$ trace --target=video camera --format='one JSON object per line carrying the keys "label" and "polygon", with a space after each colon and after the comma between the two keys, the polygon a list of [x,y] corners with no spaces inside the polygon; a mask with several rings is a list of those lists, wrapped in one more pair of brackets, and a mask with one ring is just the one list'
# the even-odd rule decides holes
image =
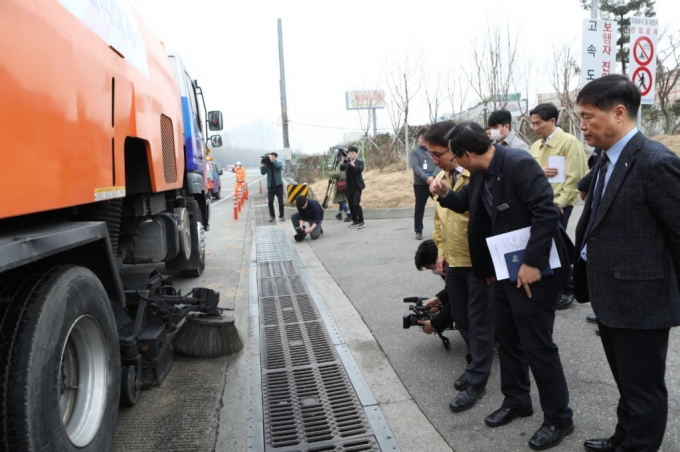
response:
{"label": "video camera", "polygon": [[269,154],[264,154],[266,155],[261,156],[261,164],[268,164],[271,162]]}
{"label": "video camera", "polygon": [[431,308],[423,305],[424,300],[425,301],[429,299],[425,297],[408,297],[403,299],[403,303],[416,303],[409,306],[407,310],[403,312],[403,328],[407,329],[413,326],[419,326],[421,325],[417,322],[421,320],[429,321],[432,317]]}
{"label": "video camera", "polygon": [[304,240],[306,235],[305,230],[305,226],[299,227],[299,226],[294,228],[296,233],[294,236],[294,238],[296,242],[300,242]]}
{"label": "video camera", "polygon": [[[407,329],[413,326],[421,326],[417,321],[429,321],[438,314],[431,312],[432,307],[422,305],[424,301],[429,299],[425,297],[407,297],[403,299],[403,303],[415,303],[408,306],[408,309],[403,313],[402,320],[403,329]],[[450,342],[448,338],[441,333],[438,329],[437,334],[441,340],[446,350],[450,350]]]}

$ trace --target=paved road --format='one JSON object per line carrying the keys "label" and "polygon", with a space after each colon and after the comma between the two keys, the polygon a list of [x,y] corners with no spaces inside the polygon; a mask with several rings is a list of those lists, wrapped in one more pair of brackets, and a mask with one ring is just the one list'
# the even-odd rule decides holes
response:
{"label": "paved road", "polygon": [[[294,245],[351,349],[403,451],[529,451],[526,442],[541,423],[540,413],[494,430],[483,425],[484,417],[500,406],[499,375],[496,361],[486,395],[475,408],[456,415],[448,411],[448,403],[456,394],[451,384],[464,368],[464,345],[456,332],[448,332],[452,349],[446,352],[436,336],[426,336],[418,329],[402,330],[403,297],[416,295],[431,296],[443,286],[442,280],[428,272],[418,272],[413,265],[413,255],[418,243],[413,237],[412,219],[368,220],[364,230],[348,229],[346,223],[335,220],[329,210],[322,239]],[[242,353],[228,358],[205,360],[179,357],[163,387],[144,392],[137,407],[121,411],[113,451],[247,450],[247,405],[256,401],[247,400],[248,364],[260,358]],[[574,434],[553,451],[560,452],[582,450],[582,440],[611,434],[615,421],[616,390],[593,325],[585,323],[585,316],[591,312],[590,305],[575,305],[557,314],[555,339],[560,349],[570,391],[576,429]],[[248,288],[251,240],[255,232],[253,217],[264,205],[247,204],[238,221],[233,221],[231,202],[220,201],[214,204],[213,226],[208,234],[207,268],[203,276],[194,280],[176,280],[185,291],[194,286],[208,286],[221,292],[222,305],[236,308],[237,324],[248,346]],[[676,329],[672,333],[667,372],[670,409],[664,452],[680,452],[680,332]],[[290,223],[276,223],[268,227],[280,227],[292,236]],[[534,405],[538,409],[538,399],[534,390]],[[578,209],[571,221],[575,223],[579,214]],[[426,217],[426,225],[431,225],[431,217]],[[250,194],[258,192],[256,183]],[[249,182],[258,180],[249,174]]]}

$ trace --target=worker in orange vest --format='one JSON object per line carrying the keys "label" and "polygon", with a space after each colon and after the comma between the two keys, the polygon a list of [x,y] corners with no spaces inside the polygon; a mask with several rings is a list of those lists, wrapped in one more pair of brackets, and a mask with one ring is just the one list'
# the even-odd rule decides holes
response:
{"label": "worker in orange vest", "polygon": [[240,162],[236,162],[236,164],[233,170],[236,176],[235,192],[238,193],[242,185],[244,186],[245,194],[245,199],[248,199],[248,191],[246,181],[246,171],[242,166]]}

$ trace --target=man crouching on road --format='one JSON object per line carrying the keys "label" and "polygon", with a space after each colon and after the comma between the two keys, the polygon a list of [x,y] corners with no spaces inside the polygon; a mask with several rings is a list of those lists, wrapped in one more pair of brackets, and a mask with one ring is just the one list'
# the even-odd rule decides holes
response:
{"label": "man crouching on road", "polygon": [[319,203],[313,199],[309,199],[303,196],[298,196],[296,199],[297,212],[291,216],[291,220],[294,227],[302,229],[305,222],[309,222],[310,228],[305,230],[305,233],[310,235],[313,240],[318,239],[323,232],[322,223],[324,215],[324,211]]}

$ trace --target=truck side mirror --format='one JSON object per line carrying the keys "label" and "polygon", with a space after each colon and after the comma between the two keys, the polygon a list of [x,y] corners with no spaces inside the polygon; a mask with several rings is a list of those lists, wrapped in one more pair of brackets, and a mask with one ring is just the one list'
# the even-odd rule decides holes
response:
{"label": "truck side mirror", "polygon": [[223,143],[220,135],[214,135],[210,137],[212,147],[221,147]]}
{"label": "truck side mirror", "polygon": [[221,131],[223,128],[223,122],[222,113],[219,111],[210,111],[208,114],[208,125],[210,131]]}
{"label": "truck side mirror", "polygon": [[223,170],[220,169],[218,172],[218,173],[221,177],[223,174]]}

